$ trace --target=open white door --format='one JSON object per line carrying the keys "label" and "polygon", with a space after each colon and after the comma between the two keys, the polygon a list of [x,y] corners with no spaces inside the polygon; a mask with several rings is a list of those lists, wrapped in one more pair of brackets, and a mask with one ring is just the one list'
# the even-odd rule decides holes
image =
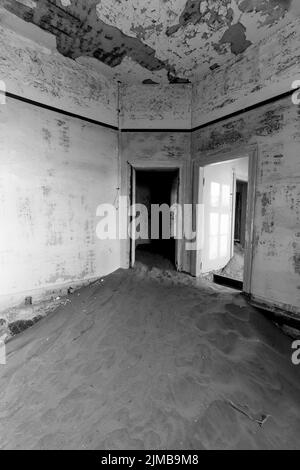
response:
{"label": "open white door", "polygon": [[[136,220],[135,213],[131,213],[130,220],[130,228],[131,226],[130,235],[130,267],[133,267],[135,264],[136,239]],[[136,172],[135,168],[131,167],[131,211],[133,211],[133,208],[136,203]]]}
{"label": "open white door", "polygon": [[234,179],[232,167],[225,162],[204,167],[203,174],[204,178],[203,183],[203,199],[204,209],[203,213],[204,225],[202,259],[202,273],[207,273],[214,270],[222,269],[229,261],[232,255],[232,233],[233,203],[232,199]]}

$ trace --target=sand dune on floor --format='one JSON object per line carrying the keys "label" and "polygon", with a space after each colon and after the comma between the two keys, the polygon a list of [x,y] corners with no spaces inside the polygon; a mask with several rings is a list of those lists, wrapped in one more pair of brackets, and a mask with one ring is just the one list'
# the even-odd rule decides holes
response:
{"label": "sand dune on floor", "polygon": [[141,265],[134,270],[117,272],[104,279],[69,296],[71,301],[8,343],[8,365],[0,367],[0,448],[8,449],[181,449],[300,448],[300,369],[291,364],[291,341],[258,313],[238,293],[181,274],[146,268]]}

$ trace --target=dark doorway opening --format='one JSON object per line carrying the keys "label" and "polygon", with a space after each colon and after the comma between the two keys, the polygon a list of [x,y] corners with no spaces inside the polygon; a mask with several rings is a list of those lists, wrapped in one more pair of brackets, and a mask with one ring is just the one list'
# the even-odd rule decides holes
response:
{"label": "dark doorway opening", "polygon": [[[166,204],[170,207],[178,202],[179,173],[178,169],[171,169],[147,170],[142,170],[136,170],[135,175],[135,204],[142,204],[147,208],[148,220],[142,218],[138,222],[144,224],[148,227],[146,238],[140,238],[135,241],[135,260],[151,267],[155,266],[165,269],[172,269],[176,268],[176,241],[173,235],[174,233],[174,215],[171,210],[170,217],[170,238],[166,239],[163,238],[162,229],[163,225],[162,220],[162,211],[159,215],[159,228],[158,239],[151,238],[151,206],[155,204],[160,206]],[[137,227],[137,231],[141,233],[141,227]]]}

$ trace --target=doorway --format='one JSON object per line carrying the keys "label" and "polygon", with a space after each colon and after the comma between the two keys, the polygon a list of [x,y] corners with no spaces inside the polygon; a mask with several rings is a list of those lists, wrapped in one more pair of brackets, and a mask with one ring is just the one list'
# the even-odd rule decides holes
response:
{"label": "doorway", "polygon": [[[166,210],[179,202],[179,169],[159,168],[146,168],[140,169],[132,168],[131,197],[131,203],[144,206],[141,209],[138,205],[134,218],[131,219],[132,231],[136,236],[131,238],[131,267],[137,262],[145,264],[150,267],[159,267],[163,269],[177,269],[177,241],[175,235],[176,216],[175,212]],[[157,209],[153,209],[155,205]]]}
{"label": "doorway", "polygon": [[244,157],[212,164],[202,168],[203,180],[203,243],[201,258],[201,273],[206,274],[213,274],[216,281],[221,282],[223,277],[225,283],[226,279],[242,290],[244,277],[245,243],[246,236],[249,162],[249,157]]}
{"label": "doorway", "polygon": [[235,220],[234,239],[235,243],[240,244],[243,249],[245,248],[246,219],[247,205],[248,181],[236,180],[235,203]]}

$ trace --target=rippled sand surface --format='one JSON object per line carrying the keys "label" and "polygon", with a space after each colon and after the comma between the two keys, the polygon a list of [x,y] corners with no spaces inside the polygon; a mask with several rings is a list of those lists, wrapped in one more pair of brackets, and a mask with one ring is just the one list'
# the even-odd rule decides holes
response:
{"label": "rippled sand surface", "polygon": [[207,281],[196,281],[184,275],[139,266],[134,270],[117,272],[69,297],[71,301],[7,343],[8,364],[0,367],[0,448],[5,449],[252,449],[300,448],[300,368],[291,364],[291,341],[244,301],[239,294],[219,286],[212,287]]}

